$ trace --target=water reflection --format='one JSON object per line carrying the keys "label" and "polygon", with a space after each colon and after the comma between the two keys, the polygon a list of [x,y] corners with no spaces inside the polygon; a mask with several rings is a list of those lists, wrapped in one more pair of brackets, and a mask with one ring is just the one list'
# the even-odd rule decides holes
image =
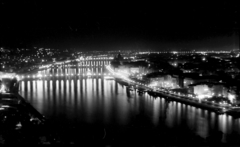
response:
{"label": "water reflection", "polygon": [[[108,124],[129,125],[134,122],[139,121],[143,121],[143,119],[135,119],[142,116],[146,122],[152,124],[153,126],[164,125],[168,126],[169,128],[186,127],[203,138],[211,136],[212,132],[217,130],[223,133],[222,141],[226,141],[226,135],[230,134],[234,131],[235,132],[240,133],[240,119],[235,119],[231,116],[227,115],[219,115],[211,111],[205,110],[163,98],[154,98],[146,94],[139,95],[136,91],[129,91],[126,87],[119,84],[113,80],[107,80],[102,77],[105,72],[104,67],[96,68],[76,68],[54,69],[41,71],[40,73],[48,75],[50,74],[55,75],[68,74],[68,76],[60,77],[52,77],[35,80],[28,79],[21,82],[20,93],[22,95],[41,113],[47,117],[56,119],[60,118],[77,122],[84,122],[91,123],[100,122],[104,124]],[[83,77],[82,74],[86,74],[89,70],[99,76],[89,77]],[[76,76],[71,76],[72,74]]]}

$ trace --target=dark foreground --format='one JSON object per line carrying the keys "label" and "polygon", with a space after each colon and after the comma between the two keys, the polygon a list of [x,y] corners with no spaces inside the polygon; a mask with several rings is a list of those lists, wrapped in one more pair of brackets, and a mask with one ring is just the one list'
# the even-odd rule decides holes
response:
{"label": "dark foreground", "polygon": [[[8,94],[1,94],[0,96],[1,100],[0,105],[0,144],[14,144],[19,145],[23,144],[42,145],[48,144],[53,145],[69,145],[71,144],[83,146],[157,146],[187,146],[185,145],[193,146],[226,145],[240,145],[239,136],[237,133],[233,133],[225,138],[228,143],[226,144],[221,142],[223,138],[223,133],[219,131],[211,130],[207,138],[203,138],[196,134],[188,127],[183,125],[171,128],[167,127],[165,123],[166,115],[160,116],[159,121],[160,119],[159,125],[155,126],[151,123],[144,112],[141,112],[132,119],[134,119],[132,123],[127,125],[116,125],[119,123],[114,122],[108,125],[104,124],[100,122],[88,123],[79,122],[62,118],[63,117],[58,118],[56,117],[45,119],[28,103],[20,96]],[[186,122],[181,124],[187,124]]]}
{"label": "dark foreground", "polygon": [[[138,114],[131,124],[122,126],[120,125],[106,125],[97,122],[93,124],[70,121],[62,118],[54,118],[42,120],[38,113],[24,101],[14,100],[13,96],[11,101],[5,97],[8,95],[1,95],[0,126],[0,144],[22,144],[43,145],[47,144],[54,145],[63,145],[61,144],[69,145],[71,144],[89,146],[129,146],[127,145],[136,146],[172,146],[189,145],[194,146],[217,145],[240,145],[240,140],[239,142],[240,135],[234,133],[226,137],[227,144],[221,142],[223,136],[223,132],[212,130],[207,138],[203,138],[196,134],[186,126],[181,126],[170,128],[160,121],[157,127],[150,123],[144,114]],[[160,120],[164,120],[166,118],[160,118]]]}
{"label": "dark foreground", "polygon": [[22,127],[18,129],[10,126],[14,122],[9,121],[9,125],[5,125],[3,129],[2,125],[1,123],[0,140],[0,144],[30,144],[35,145],[39,144],[41,145],[45,144],[58,145],[68,145],[72,144],[76,145],[93,146],[129,146],[127,145],[136,146],[169,146],[176,145],[174,146],[187,145],[195,146],[216,145],[240,145],[240,141],[239,140],[240,136],[236,134],[229,135],[227,138],[227,144],[221,142],[224,133],[217,131],[209,133],[211,134],[206,138],[202,138],[194,133],[185,126],[181,126],[177,128],[169,128],[163,125],[158,127],[151,126],[148,122],[144,121],[145,119],[139,116],[133,124],[128,126],[116,126],[112,125],[106,126],[99,124],[77,124],[73,122],[56,121],[52,120],[47,120],[44,125],[36,124],[31,123],[22,125]]}

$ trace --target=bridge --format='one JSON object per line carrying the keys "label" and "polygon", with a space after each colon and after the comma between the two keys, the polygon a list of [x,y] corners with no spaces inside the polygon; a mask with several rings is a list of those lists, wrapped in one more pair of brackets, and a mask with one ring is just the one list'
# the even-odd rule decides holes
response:
{"label": "bridge", "polygon": [[70,60],[60,61],[56,62],[52,62],[52,63],[40,66],[39,65],[39,69],[43,69],[51,67],[56,67],[54,68],[63,67],[67,68],[70,67],[87,67],[102,66],[109,65],[111,61],[114,58],[109,57],[105,57],[103,58],[82,58]]}
{"label": "bridge", "polygon": [[23,74],[19,75],[19,79],[21,80],[36,79],[42,79],[59,78],[57,79],[64,78],[77,78],[100,77],[109,76],[113,74],[111,73],[106,73],[104,72],[105,68],[106,65],[110,65],[112,58],[109,58],[106,57],[102,58],[82,58],[78,59],[55,62],[51,63],[52,64],[44,65],[39,67],[39,70],[34,73],[30,74]]}

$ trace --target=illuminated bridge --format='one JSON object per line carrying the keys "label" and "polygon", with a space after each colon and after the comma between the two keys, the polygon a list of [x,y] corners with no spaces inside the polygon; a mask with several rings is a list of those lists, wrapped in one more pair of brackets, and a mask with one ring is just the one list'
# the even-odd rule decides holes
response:
{"label": "illuminated bridge", "polygon": [[52,67],[83,67],[98,66],[102,66],[109,65],[111,61],[114,58],[110,57],[105,57],[103,58],[81,58],[72,60],[68,60],[56,62],[49,64],[40,66],[39,69],[42,69]]}
{"label": "illuminated bridge", "polygon": [[31,74],[25,74],[19,75],[20,80],[27,79],[39,79],[58,78],[70,78],[77,77],[86,78],[92,76],[90,77],[95,77],[108,76],[112,74],[110,73],[106,73],[105,70],[105,66],[110,64],[112,58],[108,58],[104,57],[106,58],[81,58],[72,60],[68,60],[59,62],[55,62],[51,64],[40,66],[38,72]]}

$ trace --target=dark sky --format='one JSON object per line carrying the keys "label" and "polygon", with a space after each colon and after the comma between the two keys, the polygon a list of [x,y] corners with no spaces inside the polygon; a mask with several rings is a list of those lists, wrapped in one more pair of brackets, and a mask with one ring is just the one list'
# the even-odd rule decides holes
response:
{"label": "dark sky", "polygon": [[1,20],[0,25],[0,45],[13,47],[30,46],[61,48],[75,48],[88,50],[121,49],[183,49],[204,48],[208,49],[233,48],[234,44],[238,46],[239,24],[237,17],[239,15],[238,4],[231,2],[221,2],[209,3],[196,2],[192,3],[186,2],[176,2],[172,1],[155,3],[138,2],[134,3],[125,2],[121,1],[112,3],[106,2],[95,3],[94,1],[88,3],[64,1],[59,2],[39,1],[34,0],[26,1],[10,2],[6,0],[0,3],[0,16]]}

